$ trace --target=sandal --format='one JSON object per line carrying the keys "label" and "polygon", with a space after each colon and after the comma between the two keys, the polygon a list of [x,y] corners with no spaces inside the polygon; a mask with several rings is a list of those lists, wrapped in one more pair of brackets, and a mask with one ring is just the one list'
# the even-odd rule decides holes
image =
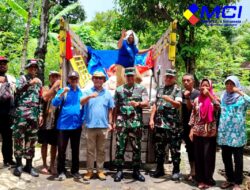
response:
{"label": "sandal", "polygon": [[49,170],[45,167],[43,167],[40,171],[41,174],[49,175],[50,174]]}
{"label": "sandal", "polygon": [[241,190],[240,186],[236,184],[235,184],[233,188],[233,190]]}
{"label": "sandal", "polygon": [[199,183],[198,186],[199,189],[204,189],[205,188],[205,184],[203,183]]}
{"label": "sandal", "polygon": [[56,168],[54,167],[50,167],[50,169],[48,171],[51,173],[49,174],[56,175],[57,173]]}
{"label": "sandal", "polygon": [[192,182],[194,181],[194,176],[189,174],[188,176],[187,174],[186,180]]}
{"label": "sandal", "polygon": [[220,185],[221,190],[222,189],[226,189],[234,185],[234,183],[226,181],[224,182]]}
{"label": "sandal", "polygon": [[206,189],[212,187],[211,185],[204,184],[204,187],[202,188]]}

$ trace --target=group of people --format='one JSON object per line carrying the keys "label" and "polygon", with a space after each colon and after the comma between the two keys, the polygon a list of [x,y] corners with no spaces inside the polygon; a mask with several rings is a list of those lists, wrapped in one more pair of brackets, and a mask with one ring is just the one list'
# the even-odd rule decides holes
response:
{"label": "group of people", "polygon": [[[116,89],[114,97],[103,86],[106,80],[106,76],[102,71],[97,71],[92,75],[93,87],[84,91],[79,88],[79,74],[75,71],[69,72],[66,87],[61,88],[60,72],[51,71],[49,75],[49,87],[44,87],[37,75],[39,67],[37,58],[28,60],[26,66],[27,74],[20,76],[17,80],[6,73],[8,69],[8,59],[0,56],[0,131],[3,139],[2,148],[4,166],[15,165],[13,173],[16,176],[21,176],[22,172],[26,172],[35,177],[39,177],[39,172],[31,165],[35,152],[35,145],[37,141],[42,144],[41,151],[43,162],[42,173],[58,174],[58,179],[62,181],[66,179],[65,159],[68,142],[70,139],[72,156],[71,175],[77,179],[82,178],[79,172],[79,151],[82,128],[86,128],[85,132],[87,153],[87,172],[83,178],[89,181],[94,175],[94,164],[96,160],[96,174],[100,180],[106,180],[106,175],[103,167],[105,159],[105,142],[109,132],[116,131],[116,153],[114,162],[117,170],[114,179],[115,183],[121,181],[123,177],[124,157],[127,141],[131,142],[133,153],[132,163],[133,169],[132,177],[139,181],[145,181],[144,176],[140,173],[141,161],[141,143],[143,128],[143,108],[149,107],[149,98],[146,88],[138,83],[136,70],[132,63],[124,68],[122,63],[117,69],[118,76],[123,78],[118,80],[119,84]],[[177,84],[176,71],[172,69],[166,69],[164,84],[157,89],[156,99],[153,103],[149,124],[149,128],[154,132],[154,140],[156,163],[156,169],[151,173],[151,177],[158,178],[165,175],[164,170],[164,160],[166,153],[166,146],[169,145],[173,164],[172,179],[177,180],[181,179],[180,164],[181,159],[180,150],[182,140],[185,140],[190,166],[190,172],[189,179],[197,181],[199,188],[203,189],[216,185],[213,176],[215,167],[216,143],[221,147],[227,180],[220,185],[223,189],[233,186],[233,190],[239,190],[243,179],[243,148],[247,141],[245,128],[246,112],[250,101],[250,97],[243,92],[237,76],[229,76],[225,81],[225,90],[219,99],[215,94],[213,88],[212,81],[206,78],[202,79],[198,89],[194,89],[194,77],[190,74],[186,74],[182,77],[183,89]],[[127,50],[132,62],[135,54],[139,52],[134,43],[134,32],[129,32],[126,37],[122,31],[122,39],[118,42],[123,50],[119,54],[118,62],[123,62]],[[51,144],[50,155],[50,167],[47,163],[48,144]],[[14,161],[12,155],[12,138],[14,142]],[[26,164],[23,168],[22,158],[26,158]],[[132,44],[128,43],[132,37]]]}

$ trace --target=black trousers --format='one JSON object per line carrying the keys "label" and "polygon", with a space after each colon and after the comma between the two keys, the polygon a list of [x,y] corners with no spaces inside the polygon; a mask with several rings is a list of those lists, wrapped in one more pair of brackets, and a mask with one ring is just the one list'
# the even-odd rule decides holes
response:
{"label": "black trousers", "polygon": [[216,137],[203,137],[195,136],[194,134],[194,140],[193,138],[194,145],[194,149],[195,167],[196,179],[198,183],[202,182],[209,185],[214,185],[213,175],[215,168],[216,147]]}
{"label": "black trousers", "polygon": [[79,151],[81,132],[81,128],[77,129],[71,130],[59,130],[58,133],[58,149],[57,168],[58,174],[62,173],[62,172],[66,173],[65,164],[66,154],[66,150],[68,143],[68,142],[70,138],[71,150],[72,154],[72,158],[71,173],[75,173],[79,171]]}
{"label": "black trousers", "polygon": [[194,162],[194,143],[190,140],[189,135],[191,127],[188,125],[184,125],[183,128],[184,128],[183,133],[183,140],[185,141],[186,147],[185,145],[186,149],[186,150],[188,154],[188,159],[190,163],[193,162]]}
{"label": "black trousers", "polygon": [[8,162],[12,161],[13,149],[13,147],[12,132],[10,119],[8,115],[4,116],[0,116],[0,132],[2,136],[2,152],[3,158],[4,163],[8,163]]}
{"label": "black trousers", "polygon": [[[235,147],[225,146],[221,146],[222,150],[222,158],[224,163],[227,180],[227,181],[232,182],[233,182],[239,185],[242,184],[243,178],[243,151],[244,151],[243,147]],[[234,163],[235,169],[233,169],[233,162],[232,158],[234,157]]]}

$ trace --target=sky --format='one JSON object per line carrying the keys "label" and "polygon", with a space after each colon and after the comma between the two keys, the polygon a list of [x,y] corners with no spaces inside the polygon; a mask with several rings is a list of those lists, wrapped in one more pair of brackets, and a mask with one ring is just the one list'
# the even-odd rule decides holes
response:
{"label": "sky", "polygon": [[[86,12],[87,16],[87,17],[86,21],[88,22],[92,20],[97,12],[101,12],[114,9],[114,0],[79,0],[80,2],[83,6]],[[241,1],[237,3],[237,5],[241,5],[243,6],[242,13],[242,21],[248,20],[250,23],[250,0],[241,0]]]}
{"label": "sky", "polygon": [[248,20],[249,23],[250,21],[250,0],[242,0],[238,3],[236,4],[238,5],[242,5],[242,19],[241,17],[242,21]]}
{"label": "sky", "polygon": [[87,19],[84,21],[88,22],[92,20],[97,12],[103,12],[105,11],[114,9],[114,0],[79,0],[79,1],[83,6],[85,11],[87,15]]}

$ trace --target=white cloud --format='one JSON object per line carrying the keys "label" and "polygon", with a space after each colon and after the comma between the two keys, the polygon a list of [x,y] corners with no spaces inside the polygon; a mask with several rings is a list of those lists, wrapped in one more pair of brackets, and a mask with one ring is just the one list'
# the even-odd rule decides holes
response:
{"label": "white cloud", "polygon": [[92,20],[97,12],[101,12],[114,9],[114,0],[79,0],[80,4],[83,5],[84,9],[86,13],[87,17],[86,21],[88,22]]}

